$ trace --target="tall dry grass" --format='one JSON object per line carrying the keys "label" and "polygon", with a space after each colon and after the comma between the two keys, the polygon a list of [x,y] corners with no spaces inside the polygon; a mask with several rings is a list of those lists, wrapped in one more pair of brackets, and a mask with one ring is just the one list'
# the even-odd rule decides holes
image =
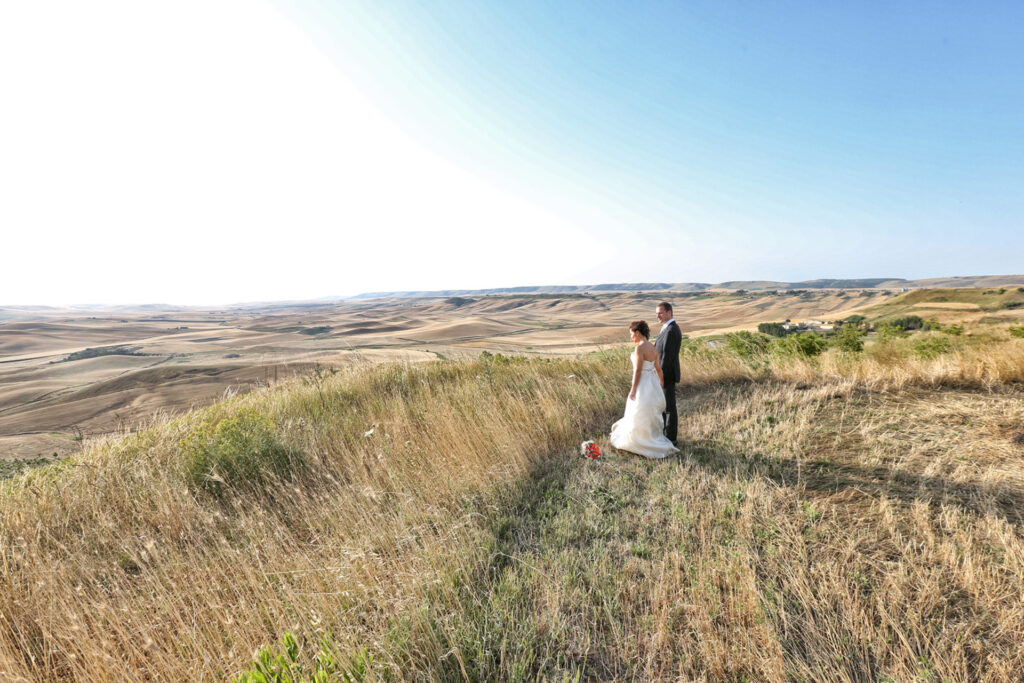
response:
{"label": "tall dry grass", "polygon": [[[0,496],[0,672],[2,680],[221,680],[245,667],[258,645],[276,641],[283,631],[336,634],[341,652],[377,638],[392,614],[419,600],[423,588],[459,559],[448,554],[461,546],[456,519],[467,496],[523,476],[552,451],[564,454],[582,437],[604,429],[622,393],[623,359],[609,357],[587,361],[442,363],[429,366],[391,365],[292,381],[219,404],[6,483]],[[269,418],[277,440],[298,455],[290,472],[268,472],[259,486],[239,480],[209,489],[183,461],[191,436],[211,424],[252,413]],[[225,478],[214,468],[211,484]]]}
{"label": "tall dry grass", "polygon": [[[449,363],[381,366],[308,376],[223,402],[7,482],[0,491],[0,678],[7,680],[223,680],[248,669],[255,650],[293,631],[303,644],[300,661],[311,668],[316,639],[326,637],[338,658],[374,653],[369,679],[494,680],[568,676],[653,679],[881,680],[883,676],[1009,679],[1021,656],[1014,634],[1024,631],[1021,521],[1008,510],[1022,486],[1013,448],[988,444],[984,431],[916,429],[961,414],[973,425],[994,409],[1001,417],[989,427],[1008,431],[1021,416],[1014,382],[1024,381],[1024,340],[999,340],[920,360],[896,344],[860,355],[744,359],[724,351],[683,356],[683,458],[654,465],[614,454],[600,463],[583,463],[574,455],[579,439],[602,434],[621,410],[629,374],[624,353],[612,352],[575,360]],[[989,404],[974,397],[977,389],[993,395]]]}

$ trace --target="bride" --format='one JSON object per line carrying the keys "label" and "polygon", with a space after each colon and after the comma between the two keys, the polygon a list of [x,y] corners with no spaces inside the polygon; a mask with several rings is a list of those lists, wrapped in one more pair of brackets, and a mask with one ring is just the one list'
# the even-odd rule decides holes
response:
{"label": "bride", "polygon": [[631,390],[627,401],[623,418],[613,424],[610,437],[611,443],[617,449],[632,452],[648,458],[663,458],[679,451],[663,433],[663,413],[666,403],[662,387],[664,380],[657,350],[649,340],[650,329],[647,323],[641,320],[632,322],[629,327],[632,341],[636,346],[632,355],[633,375]]}

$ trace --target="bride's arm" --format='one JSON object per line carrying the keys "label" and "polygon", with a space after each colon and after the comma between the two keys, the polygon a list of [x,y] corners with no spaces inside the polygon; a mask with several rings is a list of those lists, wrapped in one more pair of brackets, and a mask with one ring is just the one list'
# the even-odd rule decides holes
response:
{"label": "bride's arm", "polygon": [[640,357],[639,350],[637,350],[637,359],[635,365],[634,374],[632,380],[631,390],[629,396],[629,400],[636,400],[637,389],[642,371],[643,362]]}
{"label": "bride's arm", "polygon": [[664,389],[664,378],[662,368],[660,363],[660,359],[657,353],[655,354],[654,363],[655,369],[659,378],[659,382]]}

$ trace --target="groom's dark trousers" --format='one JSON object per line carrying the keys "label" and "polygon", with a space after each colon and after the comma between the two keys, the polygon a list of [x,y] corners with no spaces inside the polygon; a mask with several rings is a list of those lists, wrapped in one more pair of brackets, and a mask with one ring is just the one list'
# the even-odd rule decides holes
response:
{"label": "groom's dark trousers", "polygon": [[680,372],[679,357],[682,335],[678,325],[673,321],[663,327],[656,341],[656,346],[664,378],[664,393],[666,401],[666,407],[663,416],[665,436],[673,443],[677,442],[678,416],[676,404],[676,385],[680,379]]}

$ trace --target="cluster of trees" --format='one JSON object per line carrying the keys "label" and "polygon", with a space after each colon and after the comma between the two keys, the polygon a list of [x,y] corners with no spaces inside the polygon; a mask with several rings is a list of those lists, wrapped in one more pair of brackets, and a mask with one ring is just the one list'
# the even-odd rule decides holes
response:
{"label": "cluster of trees", "polygon": [[964,330],[963,324],[952,324],[945,327],[934,318],[924,319],[915,315],[911,315],[890,320],[876,324],[873,329],[882,339],[889,339],[897,337],[905,337],[909,332],[917,330],[924,331],[934,331],[956,336],[962,335]]}
{"label": "cluster of trees", "polygon": [[768,323],[762,323],[758,325],[758,332],[779,338],[787,336],[792,331],[785,327],[783,323],[773,322]]}
{"label": "cluster of trees", "polygon": [[[789,325],[789,321],[762,323],[758,325],[758,332],[738,332],[726,336],[726,345],[741,357],[752,357],[767,353],[778,353],[811,356],[817,355],[830,346],[849,352],[859,352],[863,350],[865,336],[872,331],[876,332],[882,341],[908,336],[912,331],[939,331],[949,335],[957,336],[963,333],[963,324],[955,324],[944,327],[936,319],[925,319],[916,315],[906,315],[871,325],[866,317],[861,315],[851,315],[843,319],[832,322],[833,330],[821,334]],[[949,340],[927,338],[915,343],[915,350],[920,355],[927,357],[943,352],[951,348]],[[1024,337],[1024,326],[1010,329],[1011,335]]]}
{"label": "cluster of trees", "polygon": [[81,351],[73,352],[64,358],[62,362],[68,362],[110,355],[140,356],[149,355],[138,351],[139,347],[123,346],[111,346],[103,347],[87,348]]}

